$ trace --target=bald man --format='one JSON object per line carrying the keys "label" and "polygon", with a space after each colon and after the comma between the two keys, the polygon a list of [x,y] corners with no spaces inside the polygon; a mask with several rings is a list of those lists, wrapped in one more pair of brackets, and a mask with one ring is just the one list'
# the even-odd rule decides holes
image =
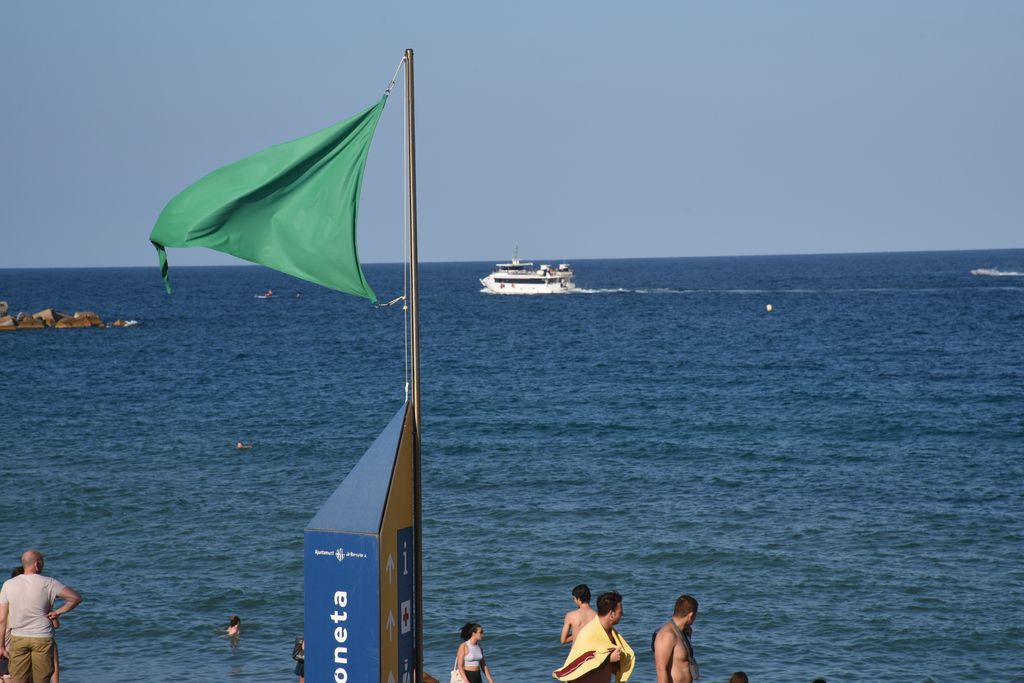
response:
{"label": "bald man", "polygon": [[[26,550],[21,557],[24,574],[12,578],[5,582],[0,590],[0,634],[4,634],[9,627],[11,631],[10,649],[0,638],[0,657],[5,656],[9,657],[9,670],[13,683],[46,683],[53,673],[53,621],[73,609],[82,601],[82,597],[74,590],[49,577],[43,576],[44,558],[38,550]],[[53,602],[59,598],[65,602],[57,609],[53,609]]]}

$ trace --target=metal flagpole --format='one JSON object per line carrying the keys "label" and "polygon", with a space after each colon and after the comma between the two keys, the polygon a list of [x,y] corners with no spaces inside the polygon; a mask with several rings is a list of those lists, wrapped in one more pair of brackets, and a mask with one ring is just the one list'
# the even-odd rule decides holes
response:
{"label": "metal flagpole", "polygon": [[414,508],[414,533],[415,651],[415,666],[417,683],[423,683],[423,609],[422,552],[422,493],[420,384],[418,286],[418,264],[415,139],[413,50],[408,48],[405,52],[405,99],[408,194],[408,215],[410,254],[410,282],[411,360],[414,442],[413,446]]}

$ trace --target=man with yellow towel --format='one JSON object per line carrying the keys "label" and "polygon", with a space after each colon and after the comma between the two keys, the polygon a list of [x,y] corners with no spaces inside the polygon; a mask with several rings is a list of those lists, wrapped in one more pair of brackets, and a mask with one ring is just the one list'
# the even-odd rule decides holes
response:
{"label": "man with yellow towel", "polygon": [[575,636],[571,650],[562,668],[553,672],[553,677],[563,682],[584,683],[610,683],[613,673],[617,683],[626,683],[635,667],[634,652],[614,627],[623,618],[622,597],[617,591],[600,594],[596,602],[598,617],[592,620]]}

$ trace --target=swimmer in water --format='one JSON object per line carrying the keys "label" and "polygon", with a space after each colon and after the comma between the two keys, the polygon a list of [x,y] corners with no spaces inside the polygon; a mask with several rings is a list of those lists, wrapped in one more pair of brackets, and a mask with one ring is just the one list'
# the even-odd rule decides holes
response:
{"label": "swimmer in water", "polygon": [[238,647],[240,639],[241,629],[240,619],[238,615],[232,615],[229,622],[226,632],[230,642],[230,646],[232,650],[236,649]]}
{"label": "swimmer in water", "polygon": [[245,450],[254,448],[252,443],[245,443],[239,439],[236,444],[236,449],[241,450]]}

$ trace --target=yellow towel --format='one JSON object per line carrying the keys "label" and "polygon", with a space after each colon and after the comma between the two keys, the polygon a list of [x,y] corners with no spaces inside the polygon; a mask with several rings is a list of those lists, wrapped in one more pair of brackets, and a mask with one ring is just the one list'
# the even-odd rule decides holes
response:
{"label": "yellow towel", "polygon": [[616,674],[616,683],[625,683],[629,678],[635,665],[634,653],[628,644],[613,627],[611,636],[617,644],[613,645],[598,618],[594,618],[576,635],[570,652],[562,668],[553,672],[553,677],[564,682],[574,681],[600,667],[606,660],[616,645],[621,651],[619,670]]}

